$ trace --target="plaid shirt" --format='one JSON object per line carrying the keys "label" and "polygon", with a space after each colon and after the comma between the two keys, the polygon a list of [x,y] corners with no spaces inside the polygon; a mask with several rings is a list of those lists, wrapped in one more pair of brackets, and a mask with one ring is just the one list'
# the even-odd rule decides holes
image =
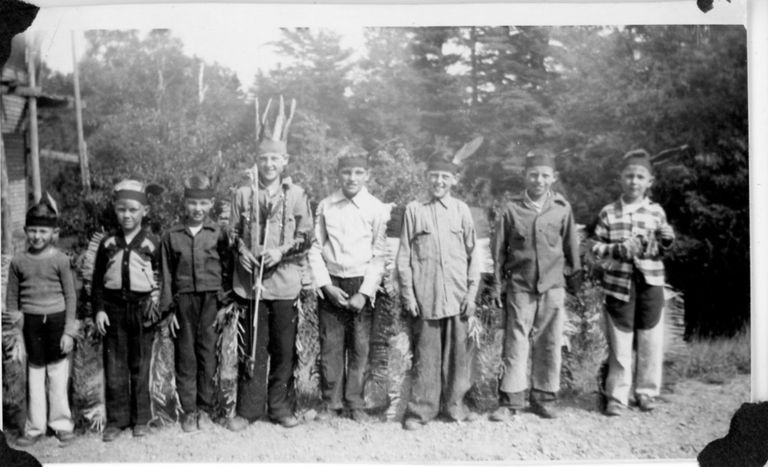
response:
{"label": "plaid shirt", "polygon": [[[595,232],[596,240],[591,250],[597,257],[607,259],[602,265],[604,270],[603,279],[603,288],[606,293],[622,301],[629,301],[631,285],[635,268],[642,273],[647,284],[663,286],[665,282],[664,267],[660,257],[660,249],[671,247],[671,241],[658,243],[659,248],[651,247],[657,243],[656,234],[659,228],[667,222],[663,208],[646,197],[639,205],[627,205],[621,199],[604,207],[600,212]],[[619,245],[632,237],[640,239],[645,251],[630,260],[623,260],[619,254]]]}

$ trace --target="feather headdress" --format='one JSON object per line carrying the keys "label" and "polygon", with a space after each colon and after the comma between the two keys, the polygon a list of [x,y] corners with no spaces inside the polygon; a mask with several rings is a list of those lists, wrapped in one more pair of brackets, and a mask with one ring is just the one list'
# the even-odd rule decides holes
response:
{"label": "feather headdress", "polygon": [[296,99],[291,99],[289,112],[286,118],[284,98],[281,94],[279,101],[278,112],[273,125],[269,125],[269,115],[272,99],[269,99],[263,113],[260,113],[258,97],[255,101],[255,109],[256,113],[255,126],[258,144],[258,153],[263,154],[270,153],[287,154],[287,139],[289,130],[296,108]]}
{"label": "feather headdress", "polygon": [[458,172],[462,163],[476,152],[479,148],[484,140],[483,136],[479,136],[465,144],[454,154],[447,153],[433,157],[428,163],[428,170],[433,170],[446,171],[454,173]]}

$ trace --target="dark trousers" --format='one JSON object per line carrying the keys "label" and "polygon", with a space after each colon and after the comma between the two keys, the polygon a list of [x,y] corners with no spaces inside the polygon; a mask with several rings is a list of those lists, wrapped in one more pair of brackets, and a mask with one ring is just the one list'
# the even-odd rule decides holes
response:
{"label": "dark trousers", "polygon": [[125,301],[121,302],[106,300],[105,309],[109,321],[103,341],[104,365],[106,388],[106,400],[107,426],[115,426],[120,428],[148,423],[151,417],[149,382],[149,373],[154,332],[154,328],[143,328],[142,301]]}
{"label": "dark trousers", "polygon": [[[320,299],[318,303],[319,317],[319,335],[321,350],[321,386],[322,396],[327,408],[333,410],[342,409],[345,401],[350,409],[363,409],[365,405],[363,392],[365,375],[368,359],[373,310],[368,302],[359,313],[337,307],[328,300]],[[357,293],[364,277],[344,278],[331,277],[333,285],[339,287],[350,296]]]}
{"label": "dark trousers", "polygon": [[633,273],[633,280],[630,286],[630,296],[629,301],[625,302],[607,294],[605,301],[607,311],[611,317],[615,326],[622,331],[643,330],[653,329],[660,321],[664,304],[664,290],[662,286],[648,285],[641,271],[636,269]]}
{"label": "dark trousers", "polygon": [[[296,359],[295,344],[298,321],[298,312],[294,306],[295,300],[262,300],[259,305],[256,355],[253,372],[250,377],[244,373],[244,368],[240,370],[236,410],[236,414],[250,421],[265,417],[265,412],[272,420],[293,415],[295,400],[293,389],[293,370]],[[248,353],[245,357],[250,357],[253,331],[253,302],[238,302],[244,311],[240,313],[240,323],[244,345],[240,348]]]}
{"label": "dark trousers", "polygon": [[414,355],[413,382],[408,409],[409,415],[423,422],[429,421],[436,417],[440,411],[441,395],[447,416],[455,420],[462,420],[468,415],[463,399],[470,386],[469,355],[467,351],[467,341],[468,321],[457,316],[432,320],[414,319]]}
{"label": "dark trousers", "polygon": [[61,360],[67,356],[61,352],[60,343],[65,326],[65,311],[44,315],[40,315],[24,313],[24,322],[22,331],[26,350],[28,363],[38,366],[43,366]]}
{"label": "dark trousers", "polygon": [[218,334],[214,326],[218,305],[216,292],[200,292],[178,294],[176,315],[179,325],[175,342],[175,356],[176,384],[182,408],[187,415],[196,412],[198,408],[208,411],[212,410],[215,387],[214,376],[216,368],[216,345]]}

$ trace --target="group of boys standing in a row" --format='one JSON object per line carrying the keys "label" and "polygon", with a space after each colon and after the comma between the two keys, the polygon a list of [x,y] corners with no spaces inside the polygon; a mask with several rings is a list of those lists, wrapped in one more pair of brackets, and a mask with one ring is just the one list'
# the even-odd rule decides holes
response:
{"label": "group of boys standing in a row", "polygon": [[[384,273],[388,212],[383,203],[367,191],[368,163],[364,157],[348,156],[338,159],[338,191],[319,202],[314,222],[306,192],[282,174],[288,162],[286,143],[287,127],[260,139],[251,183],[236,188],[231,208],[230,229],[224,229],[207,216],[213,205],[214,188],[206,176],[192,176],[184,182],[185,221],[158,238],[141,226],[149,206],[143,183],[128,179],[115,186],[114,206],[120,228],[100,241],[91,288],[95,325],[103,337],[107,423],[102,438],[111,442],[130,426],[135,437],[147,435],[150,418],[149,364],[155,327],[168,325],[175,341],[176,384],[183,412],[180,427],[188,433],[209,422],[215,395],[217,315],[232,300],[238,308],[243,340],[235,415],[225,422],[235,432],[265,417],[285,427],[297,426],[292,389],[298,316],[296,307],[307,258],[319,299],[318,305],[323,407],[316,418],[324,421],[347,413],[358,422],[368,421],[363,393],[375,296]],[[565,289],[578,290],[581,278],[578,238],[569,202],[550,189],[557,177],[552,153],[535,149],[525,158],[525,191],[506,204],[497,219],[493,245],[495,281],[494,301],[505,310],[504,366],[499,387],[499,409],[490,414],[490,420],[504,422],[526,406],[541,417],[556,418],[565,312]],[[413,384],[403,428],[416,430],[442,413],[453,421],[477,419],[463,402],[470,385],[470,363],[467,348],[468,318],[474,314],[480,278],[475,228],[468,205],[450,195],[460,167],[439,157],[428,162],[426,198],[406,205],[396,262],[403,308],[413,317]],[[653,180],[650,156],[644,151],[634,151],[624,156],[621,175],[622,197],[601,210],[591,251],[603,260],[609,364],[606,415],[620,415],[629,402],[632,383],[633,337],[637,336],[635,402],[642,411],[650,410],[661,385],[661,341],[664,273],[659,251],[670,246],[675,236],[660,207],[645,196]],[[19,445],[32,445],[50,427],[64,444],[72,439],[73,424],[67,401],[68,358],[76,330],[74,287],[66,256],[52,246],[58,213],[44,201],[28,211],[25,228],[30,248],[16,255],[11,265],[6,307],[24,313],[23,333],[28,355],[29,389],[28,418]],[[529,381],[527,369],[529,355],[533,358]]]}

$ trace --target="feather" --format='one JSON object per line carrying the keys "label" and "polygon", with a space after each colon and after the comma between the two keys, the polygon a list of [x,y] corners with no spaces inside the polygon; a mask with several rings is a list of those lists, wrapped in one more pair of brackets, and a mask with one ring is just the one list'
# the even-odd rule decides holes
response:
{"label": "feather", "polygon": [[48,206],[54,211],[57,216],[59,215],[59,211],[57,205],[55,201],[48,191],[46,191],[45,194],[45,201]]}
{"label": "feather", "polygon": [[271,139],[278,141],[281,139],[282,131],[285,118],[285,111],[284,100],[282,95],[280,95],[279,103],[278,114],[275,121],[274,130]]}
{"label": "feather", "polygon": [[254,102],[255,108],[255,130],[256,142],[260,141],[262,128],[260,121],[259,102],[258,98],[255,98]]}
{"label": "feather", "polygon": [[281,138],[283,142],[287,141],[288,133],[295,112],[296,106],[296,100],[291,98],[291,104],[289,113],[283,129]]}
{"label": "feather", "polygon": [[479,136],[474,139],[460,148],[456,153],[453,158],[452,162],[457,165],[459,165],[465,160],[475,153],[482,143],[484,139],[483,136]]}
{"label": "feather", "polygon": [[271,139],[273,133],[273,129],[269,125],[268,118],[271,105],[272,99],[270,98],[267,103],[261,119],[262,125],[262,131],[261,140],[267,139]]}

